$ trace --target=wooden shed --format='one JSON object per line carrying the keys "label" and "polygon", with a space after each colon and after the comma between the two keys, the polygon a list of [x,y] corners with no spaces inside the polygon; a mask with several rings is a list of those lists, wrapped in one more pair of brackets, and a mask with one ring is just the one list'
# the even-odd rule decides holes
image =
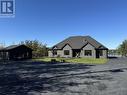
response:
{"label": "wooden shed", "polygon": [[32,57],[32,49],[24,45],[12,45],[5,48],[1,49],[0,50],[0,59],[9,60],[16,60],[27,59],[31,59]]}

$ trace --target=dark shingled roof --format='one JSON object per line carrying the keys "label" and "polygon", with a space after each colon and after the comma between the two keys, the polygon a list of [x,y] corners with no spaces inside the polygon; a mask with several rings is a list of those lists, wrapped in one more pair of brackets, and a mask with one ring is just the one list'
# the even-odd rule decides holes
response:
{"label": "dark shingled roof", "polygon": [[96,48],[94,49],[109,49],[107,48],[103,45],[91,37],[89,36],[73,36],[71,37],[70,37],[59,43],[54,46],[53,45],[53,49],[55,46],[57,49],[61,49],[67,44],[71,46],[73,50],[74,49],[81,49],[82,48],[89,43],[90,44]]}
{"label": "dark shingled roof", "polygon": [[30,48],[28,47],[27,46],[22,44],[23,45],[11,45],[7,47],[3,48],[0,49],[0,51],[2,51],[5,50],[3,51],[10,50],[11,50],[21,46],[26,46],[24,47]]}
{"label": "dark shingled roof", "polygon": [[12,45],[7,47],[4,49],[8,50],[16,48],[20,46],[21,45]]}

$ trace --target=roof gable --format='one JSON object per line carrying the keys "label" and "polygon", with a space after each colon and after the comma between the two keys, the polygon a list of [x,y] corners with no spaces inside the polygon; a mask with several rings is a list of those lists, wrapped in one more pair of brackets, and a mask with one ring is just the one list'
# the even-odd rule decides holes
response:
{"label": "roof gable", "polygon": [[56,45],[54,48],[53,46],[53,49],[57,49]]}
{"label": "roof gable", "polygon": [[[69,44],[65,44],[62,48],[62,49],[67,48],[71,48],[72,50],[72,48]],[[70,47],[67,47],[68,46]]]}
{"label": "roof gable", "polygon": [[81,48],[82,49],[87,49],[85,48],[89,49],[94,48],[95,50],[95,47],[89,43],[88,43]]}

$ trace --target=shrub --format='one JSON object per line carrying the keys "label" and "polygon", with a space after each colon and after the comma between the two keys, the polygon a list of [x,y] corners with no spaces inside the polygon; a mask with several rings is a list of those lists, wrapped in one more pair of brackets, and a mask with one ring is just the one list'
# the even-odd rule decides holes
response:
{"label": "shrub", "polygon": [[57,63],[56,59],[51,59],[51,62],[55,63],[56,61]]}

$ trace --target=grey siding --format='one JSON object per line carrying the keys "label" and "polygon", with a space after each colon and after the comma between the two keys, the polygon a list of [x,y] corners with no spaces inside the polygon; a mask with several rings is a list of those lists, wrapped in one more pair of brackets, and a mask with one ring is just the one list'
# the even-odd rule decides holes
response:
{"label": "grey siding", "polygon": [[[70,46],[68,45],[66,45],[63,49],[63,50],[57,50],[57,55],[54,56],[51,50],[49,51],[48,52],[48,56],[51,57],[58,57],[56,56],[63,57],[72,57],[72,50]],[[64,55],[64,50],[68,50],[69,50],[70,54],[69,52],[70,55]]]}
{"label": "grey siding", "polygon": [[[96,58],[96,52],[97,54],[95,47],[90,44],[87,44],[87,45],[83,47],[80,53],[80,57],[89,58]],[[57,56],[62,57],[73,57],[73,51],[71,47],[67,44],[62,50],[57,50],[57,55],[53,56],[51,49],[49,52],[48,50],[48,56],[51,57],[59,57]],[[102,50],[102,56],[99,56],[99,58],[107,58],[107,51],[109,50]],[[86,56],[85,54],[85,50],[91,50],[92,51],[92,55],[90,56]],[[69,55],[64,55],[64,50],[69,50],[70,54],[69,52]]]}
{"label": "grey siding", "polygon": [[61,50],[57,50],[57,54],[59,57],[63,57],[63,51]]}
{"label": "grey siding", "polygon": [[49,50],[48,53],[48,57],[53,57],[53,54],[51,50]]}
{"label": "grey siding", "polygon": [[[66,45],[63,49],[63,51],[60,53],[62,53],[62,57],[72,57],[72,48],[68,45]],[[64,55],[64,50],[68,50],[69,50],[70,54],[71,55]]]}
{"label": "grey siding", "polygon": [[[88,44],[81,50],[80,58],[81,57],[94,58],[96,58],[96,54],[95,49],[92,45]],[[91,50],[92,51],[92,55],[90,56],[85,56],[84,51],[87,50]]]}
{"label": "grey siding", "polygon": [[50,51],[48,51],[48,57],[59,57],[57,56],[62,57],[63,57],[63,51],[61,50],[57,50],[57,55],[53,55],[53,53],[50,49]]}

